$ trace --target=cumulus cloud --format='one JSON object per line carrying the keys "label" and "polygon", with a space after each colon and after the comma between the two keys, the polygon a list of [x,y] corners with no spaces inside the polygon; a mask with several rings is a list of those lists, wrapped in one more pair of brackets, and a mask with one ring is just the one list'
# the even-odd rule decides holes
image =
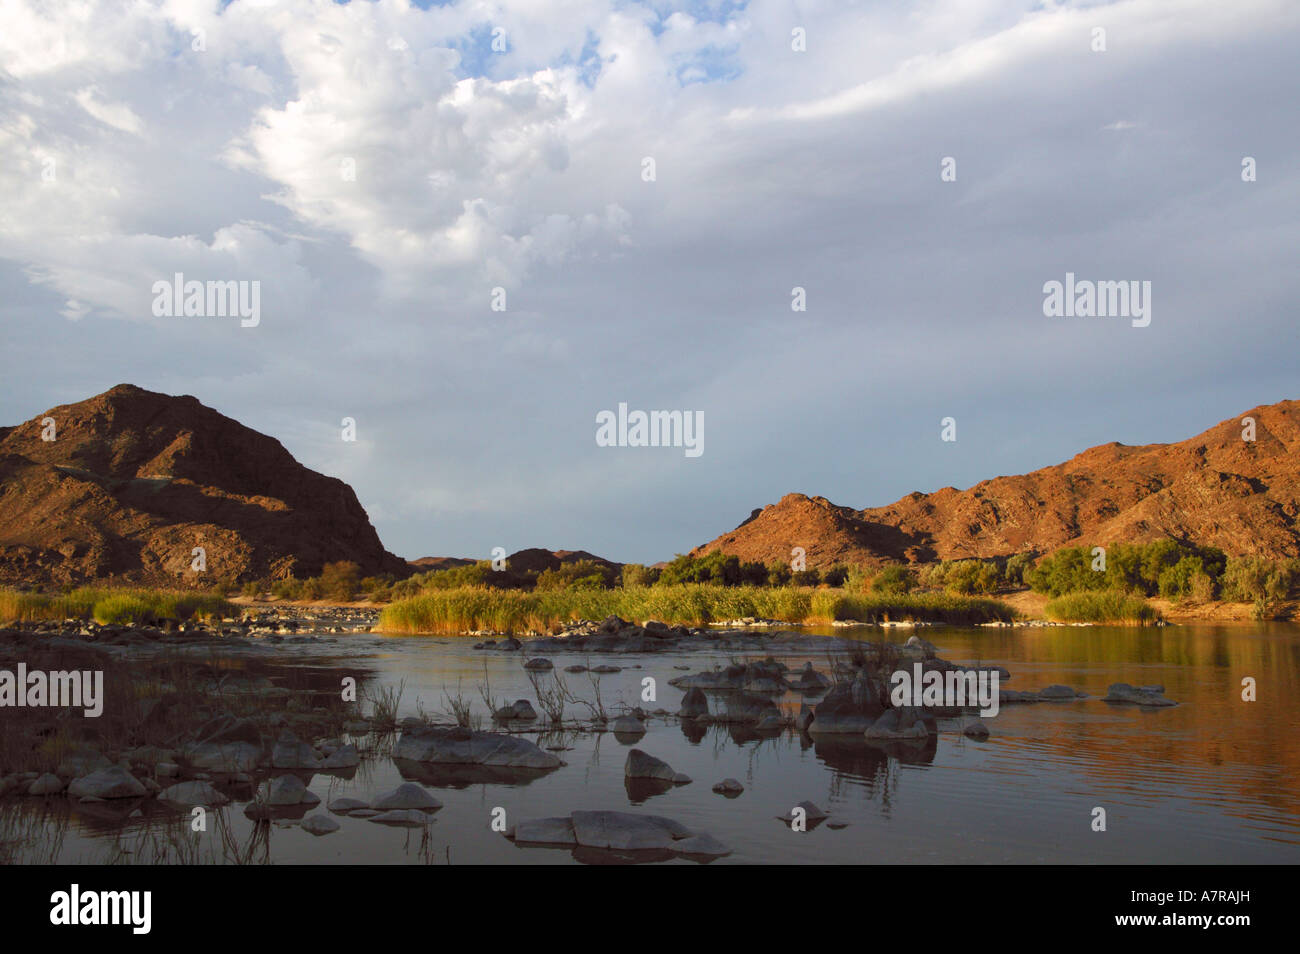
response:
{"label": "cumulus cloud", "polygon": [[[706,540],[792,488],[857,505],[1051,463],[1097,441],[1176,439],[1252,404],[1284,398],[1292,373],[1275,342],[1289,335],[1300,185],[1279,77],[1292,78],[1300,12],[1284,0],[1041,3],[1034,0],[939,0],[917,5],[495,0],[420,6],[404,0],[10,0],[0,4],[0,274],[7,344],[1,393],[8,423],[123,380],[198,397],[281,439],[308,464],[348,478],[375,515],[385,542],[404,553],[487,553],[492,546],[578,546],[626,559],[655,559]],[[1143,331],[1044,319],[1040,288],[1065,273],[1154,282],[1154,321]],[[693,462],[594,446],[594,414],[618,404],[705,411],[707,453]],[[260,280],[264,317],[257,329],[152,317],[152,284],[177,272],[198,280]],[[953,413],[963,422],[958,446],[938,446],[937,420]],[[336,422],[354,416],[364,440],[341,447]],[[805,289],[808,311],[790,311],[793,287]],[[1257,160],[1258,180],[1241,181],[1245,156]],[[943,159],[955,161],[956,181],[940,179]],[[1094,29],[1106,30],[1106,52],[1092,49]]]}

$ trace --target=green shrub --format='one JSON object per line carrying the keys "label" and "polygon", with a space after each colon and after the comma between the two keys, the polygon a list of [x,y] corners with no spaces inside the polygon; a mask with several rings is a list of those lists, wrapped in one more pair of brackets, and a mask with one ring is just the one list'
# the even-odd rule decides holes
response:
{"label": "green shrub", "polygon": [[915,588],[917,580],[915,571],[908,567],[896,564],[887,566],[871,581],[870,588],[873,593],[896,595],[909,593]]}

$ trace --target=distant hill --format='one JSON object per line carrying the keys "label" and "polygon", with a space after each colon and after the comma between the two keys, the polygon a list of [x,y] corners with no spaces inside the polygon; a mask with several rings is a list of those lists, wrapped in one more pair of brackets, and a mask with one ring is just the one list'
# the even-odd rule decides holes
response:
{"label": "distant hill", "polygon": [[[409,574],[408,563],[385,550],[353,490],[343,481],[314,472],[298,463],[277,440],[252,430],[187,396],[175,397],[124,384],[87,400],[54,408],[18,426],[0,428],[0,581],[7,584],[70,583],[104,579],[160,584],[197,579],[191,568],[195,546],[205,550],[207,580],[316,576],[324,563],[346,559],[358,563],[365,574]],[[46,417],[54,419],[55,441],[42,440]]]}
{"label": "distant hill", "polygon": [[[737,528],[691,551],[697,556],[716,550],[758,561],[788,561],[793,547],[804,547],[810,568],[842,562],[878,565],[887,561],[925,562],[940,559],[1004,556],[1026,551],[1044,553],[1066,545],[1141,542],[1167,537],[1218,547],[1230,555],[1300,556],[1300,535],[1295,522],[1300,509],[1300,402],[1286,401],[1249,410],[1180,443],[1133,446],[1112,443],[1092,448],[1063,463],[1020,476],[997,477],[961,491],[950,487],[931,493],[913,493],[885,507],[856,510],[795,492],[776,503],[753,511]],[[1243,440],[1242,418],[1255,418],[1255,442]]]}

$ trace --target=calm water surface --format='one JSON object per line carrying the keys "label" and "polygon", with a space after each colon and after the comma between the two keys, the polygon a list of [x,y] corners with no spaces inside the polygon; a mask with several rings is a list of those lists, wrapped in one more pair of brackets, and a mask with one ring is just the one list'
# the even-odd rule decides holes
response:
{"label": "calm water surface", "polygon": [[[335,815],[343,829],[319,839],[297,828],[270,828],[264,856],[277,863],[344,864],[366,863],[547,864],[579,862],[568,849],[520,848],[488,828],[493,808],[504,808],[509,820],[567,814],[576,809],[618,809],[662,814],[713,835],[735,851],[714,863],[1300,863],[1300,798],[1295,787],[1300,760],[1300,627],[1289,623],[1160,628],[925,629],[946,660],[1003,664],[1013,675],[1006,688],[1031,689],[1064,682],[1094,697],[1076,702],[1007,706],[991,721],[988,741],[968,741],[943,720],[938,741],[923,749],[882,749],[849,739],[816,742],[793,731],[758,736],[717,727],[697,732],[658,718],[635,745],[692,777],[695,783],[647,797],[627,790],[622,772],[629,746],[604,733],[542,737],[542,744],[564,743],[566,766],[525,784],[451,780],[432,767],[418,778],[445,804],[425,833]],[[366,636],[331,637],[340,654],[359,655],[381,685],[404,681],[403,716],[443,710],[445,689],[476,698],[485,667],[497,697],[536,699],[517,655],[475,651],[469,639]],[[675,712],[683,694],[668,679],[731,662],[728,653],[552,657],[558,670],[573,663],[620,665],[624,671],[600,677],[606,707],[640,704],[641,679],[656,677],[659,707]],[[130,846],[139,832],[85,818],[74,809],[47,820],[48,832],[61,828],[59,861],[103,862],[115,841]],[[309,787],[325,801],[345,794],[367,799],[405,780],[391,758],[365,762],[351,779],[316,774]],[[1100,702],[1108,683],[1162,684],[1178,707],[1152,711]],[[775,818],[807,798],[849,825],[795,833]],[[746,792],[734,800],[712,793],[711,786],[727,776],[741,780]],[[780,657],[794,669],[808,659],[826,672],[827,656],[805,652]],[[237,804],[229,814],[235,835],[244,839],[252,828]],[[1248,676],[1258,680],[1258,702],[1241,701],[1241,681]],[[592,695],[586,675],[563,675],[578,695]],[[1106,808],[1108,831],[1090,830],[1094,806]],[[782,703],[797,710],[800,697],[790,693]]]}

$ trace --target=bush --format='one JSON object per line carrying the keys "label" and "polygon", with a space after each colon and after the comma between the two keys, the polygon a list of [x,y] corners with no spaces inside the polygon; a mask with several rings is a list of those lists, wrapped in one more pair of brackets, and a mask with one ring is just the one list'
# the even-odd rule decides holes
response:
{"label": "bush", "polygon": [[870,583],[870,590],[874,593],[896,595],[909,593],[915,588],[917,580],[916,572],[910,568],[900,565],[891,565],[884,568]]}
{"label": "bush", "polygon": [[640,564],[625,564],[622,569],[622,583],[623,587],[647,586],[652,585],[657,582],[660,576],[660,570],[654,567],[650,567]]}
{"label": "bush", "polygon": [[322,597],[341,602],[351,602],[355,597],[361,582],[361,570],[359,565],[350,561],[339,561],[325,564],[319,578],[320,592]]}

